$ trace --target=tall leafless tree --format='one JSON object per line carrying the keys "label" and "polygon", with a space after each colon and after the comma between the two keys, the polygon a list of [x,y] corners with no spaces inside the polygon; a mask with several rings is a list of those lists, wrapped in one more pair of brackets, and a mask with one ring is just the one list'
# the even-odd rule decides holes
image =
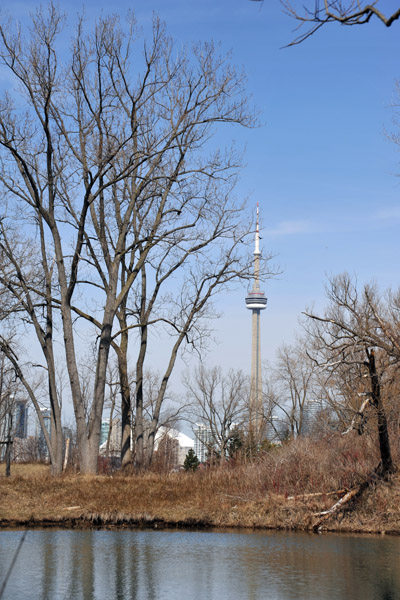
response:
{"label": "tall leafless tree", "polygon": [[[189,266],[177,284],[182,291],[178,311],[169,315],[168,324],[177,334],[160,390],[160,403],[182,342],[189,339],[213,294],[233,279],[249,276],[241,241],[245,231],[238,229],[238,209],[232,201],[232,187],[240,161],[234,149],[221,150],[211,137],[221,122],[250,126],[255,122],[244,93],[244,78],[208,43],[196,45],[192,50],[177,50],[158,19],[154,20],[151,40],[140,41],[139,29],[131,16],[122,28],[117,17],[100,18],[92,34],[87,34],[82,18],[78,22],[69,60],[64,60],[57,48],[65,19],[52,3],[33,14],[31,35],[23,35],[19,27],[9,24],[0,26],[0,60],[19,85],[3,97],[0,106],[0,170],[5,226],[12,222],[29,229],[29,236],[36,240],[46,283],[29,291],[42,300],[47,312],[46,322],[54,331],[55,321],[62,330],[63,345],[75,415],[81,471],[96,472],[109,352],[113,344],[120,363],[123,417],[129,419],[130,400],[123,376],[128,348],[126,332],[131,326],[140,330],[140,341],[148,324],[158,319],[152,305],[150,321],[142,321],[139,313],[134,324],[128,320],[129,293],[142,287],[144,270],[155,288],[163,277],[156,260],[172,274],[181,263]],[[80,376],[77,318],[93,324],[96,340],[96,368],[91,403],[86,413]],[[192,299],[184,289],[191,284]],[[49,377],[53,366],[48,360]]]}
{"label": "tall leafless tree", "polygon": [[[52,301],[52,294],[54,286],[53,269],[45,250],[43,220],[37,219],[40,244],[35,251],[35,242],[28,238],[13,225],[3,220],[0,224],[0,285],[2,301],[1,322],[7,329],[22,330],[17,325],[18,319],[24,323],[25,335],[30,328],[35,332],[43,357],[34,356],[36,369],[42,367],[47,375],[47,385],[50,408],[50,426],[51,434],[46,441],[48,445],[52,473],[57,474],[62,471],[63,451],[60,390],[57,384],[57,374],[54,343],[54,309]],[[28,360],[19,358],[22,352],[21,341],[24,336],[15,334],[1,335],[0,340],[2,350],[14,368],[15,374],[20,380],[34,404],[42,429],[47,431],[42,420],[41,407],[35,393],[31,375],[33,369]],[[44,364],[40,364],[41,359]]]}

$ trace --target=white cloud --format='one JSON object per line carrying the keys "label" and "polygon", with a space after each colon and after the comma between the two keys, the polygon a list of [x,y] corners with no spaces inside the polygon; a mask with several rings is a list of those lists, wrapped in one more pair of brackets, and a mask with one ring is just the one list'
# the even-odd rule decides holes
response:
{"label": "white cloud", "polygon": [[377,218],[381,220],[391,220],[395,219],[396,220],[400,219],[400,206],[394,206],[390,207],[386,207],[380,210],[376,213],[376,218]]}
{"label": "white cloud", "polygon": [[282,220],[274,227],[263,231],[261,235],[266,235],[270,237],[286,236],[302,234],[341,233],[345,233],[369,230],[384,229],[400,221],[400,206],[389,206],[382,208],[375,212],[369,212],[363,213],[359,211],[350,213],[344,210],[340,211],[339,214],[334,214],[318,215],[316,219]]}
{"label": "white cloud", "polygon": [[284,235],[303,234],[316,233],[324,230],[326,228],[310,221],[304,220],[294,220],[292,221],[282,221],[273,229],[268,230],[264,233],[269,236],[279,236]]}

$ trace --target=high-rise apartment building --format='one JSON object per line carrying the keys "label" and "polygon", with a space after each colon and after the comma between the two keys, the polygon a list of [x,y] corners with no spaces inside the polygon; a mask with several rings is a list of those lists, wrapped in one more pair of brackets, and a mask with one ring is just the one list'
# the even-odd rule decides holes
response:
{"label": "high-rise apartment building", "polygon": [[195,427],[193,428],[193,432],[195,437],[194,442],[194,451],[200,463],[205,463],[208,457],[209,453],[210,446],[212,445],[212,434],[211,429],[202,423],[196,423]]}
{"label": "high-rise apartment building", "polygon": [[16,401],[15,408],[15,438],[26,439],[27,435],[28,421],[28,407],[26,401],[20,400],[22,401]]}

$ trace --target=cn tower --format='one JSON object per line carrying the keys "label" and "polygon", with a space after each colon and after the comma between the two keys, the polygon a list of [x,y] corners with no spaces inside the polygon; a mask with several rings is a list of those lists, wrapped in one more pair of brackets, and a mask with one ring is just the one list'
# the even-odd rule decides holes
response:
{"label": "cn tower", "polygon": [[260,312],[266,308],[267,303],[267,299],[263,291],[260,290],[259,274],[260,272],[260,259],[261,253],[259,247],[259,206],[257,202],[255,241],[254,260],[254,278],[252,290],[248,292],[246,299],[246,307],[252,311],[252,348],[251,371],[250,398],[249,423],[249,434],[258,442],[260,441],[262,421],[262,382],[261,359],[260,328]]}

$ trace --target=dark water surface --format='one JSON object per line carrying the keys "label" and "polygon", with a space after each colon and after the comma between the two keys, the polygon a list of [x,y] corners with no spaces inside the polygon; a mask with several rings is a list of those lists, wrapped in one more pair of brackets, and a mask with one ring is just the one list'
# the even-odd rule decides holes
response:
{"label": "dark water surface", "polygon": [[[28,532],[3,596],[4,599],[54,600],[67,599],[203,600],[269,599],[275,600],[400,600],[400,538],[274,533],[238,533],[192,532],[35,530]],[[0,587],[4,579],[23,531],[0,531]]]}

